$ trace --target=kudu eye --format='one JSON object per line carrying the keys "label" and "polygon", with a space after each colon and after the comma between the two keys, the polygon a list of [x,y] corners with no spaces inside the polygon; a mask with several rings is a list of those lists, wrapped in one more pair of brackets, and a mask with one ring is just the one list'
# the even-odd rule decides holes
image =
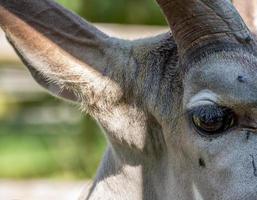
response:
{"label": "kudu eye", "polygon": [[224,107],[219,107],[215,105],[208,105],[200,107],[199,107],[192,110],[191,118],[192,120],[193,125],[199,134],[205,136],[216,136],[226,131],[235,125],[236,119],[235,120],[235,115],[232,110]]}

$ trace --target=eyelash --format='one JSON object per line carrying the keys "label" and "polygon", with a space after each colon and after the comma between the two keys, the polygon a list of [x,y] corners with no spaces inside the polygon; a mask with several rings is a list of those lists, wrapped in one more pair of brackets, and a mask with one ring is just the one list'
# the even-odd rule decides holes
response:
{"label": "eyelash", "polygon": [[193,116],[193,115],[201,117],[203,117],[207,120],[212,120],[214,118],[221,117],[223,116],[225,111],[231,111],[227,108],[221,107],[217,105],[204,105],[206,106],[201,106],[193,108],[190,110],[189,111],[189,116]]}

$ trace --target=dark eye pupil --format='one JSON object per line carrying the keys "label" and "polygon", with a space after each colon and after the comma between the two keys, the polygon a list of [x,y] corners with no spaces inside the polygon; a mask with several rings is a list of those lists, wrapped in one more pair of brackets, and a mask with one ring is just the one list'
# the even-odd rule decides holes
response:
{"label": "dark eye pupil", "polygon": [[211,120],[209,120],[207,121],[198,117],[194,116],[193,119],[194,122],[196,126],[197,126],[203,130],[204,131],[208,132],[212,132],[220,130],[223,126],[223,119],[219,118]]}
{"label": "dark eye pupil", "polygon": [[219,134],[225,131],[230,128],[234,125],[234,116],[230,110],[222,108],[212,107],[204,107],[206,108],[200,110],[199,112],[195,112],[192,116],[192,120],[194,125],[198,131],[202,134],[208,135],[212,135]]}

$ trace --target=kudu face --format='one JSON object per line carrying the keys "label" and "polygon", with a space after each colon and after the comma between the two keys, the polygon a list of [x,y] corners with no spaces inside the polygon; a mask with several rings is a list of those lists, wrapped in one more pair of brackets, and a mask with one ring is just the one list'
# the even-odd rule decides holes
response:
{"label": "kudu face", "polygon": [[257,161],[256,135],[257,131],[257,110],[256,106],[257,100],[257,69],[256,44],[253,37],[229,1],[166,1],[158,0],[166,15],[174,35],[180,58],[180,69],[182,69],[183,89],[183,99],[178,104],[179,110],[175,124],[173,123],[165,134],[167,139],[170,169],[176,171],[178,182],[191,189],[197,199],[257,199]]}
{"label": "kudu face", "polygon": [[[111,150],[107,153],[90,195],[90,199],[102,199],[98,191],[113,189],[103,194],[108,199],[124,199],[124,194],[129,199],[192,199],[192,195],[197,199],[227,199],[257,199],[257,149],[256,145],[257,139],[257,85],[257,60],[256,41],[234,8],[228,0],[157,0],[166,16],[173,34],[165,34],[144,40],[126,41],[109,37],[76,16],[49,0],[0,0],[0,24],[12,44],[38,83],[56,95],[79,103],[102,125],[111,144]],[[119,185],[119,192],[111,193],[116,190]],[[103,180],[107,180],[107,186]]]}
{"label": "kudu face", "polygon": [[178,123],[180,131],[174,140],[179,141],[179,145],[175,148],[179,149],[179,156],[184,157],[177,160],[184,160],[179,167],[187,166],[186,171],[188,180],[193,187],[195,193],[199,192],[204,199],[255,199],[257,195],[256,189],[257,185],[256,156],[257,156],[256,140],[256,123],[257,115],[256,111],[257,89],[256,84],[257,77],[256,73],[257,61],[256,57],[247,52],[242,53],[230,52],[223,52],[210,55],[193,64],[194,68],[189,70],[186,75],[184,81],[183,111],[184,115]]}
{"label": "kudu face", "polygon": [[[172,169],[175,163],[175,170],[184,175],[178,179],[188,183],[188,187],[191,187],[194,194],[199,199],[257,199],[257,161],[256,135],[257,131],[257,68],[256,45],[255,40],[243,23],[234,9],[228,1],[184,1],[180,3],[173,1],[159,2],[164,9],[174,33],[175,39],[179,48],[180,58],[180,68],[183,68],[183,99],[179,107],[181,115],[177,116],[175,132],[166,132],[171,136],[166,136],[169,140],[168,150]],[[179,22],[185,20],[182,24],[184,25],[191,21],[191,30],[195,27],[196,31],[187,31],[188,27],[183,27]],[[184,16],[174,10],[170,13],[171,7],[180,7],[179,12],[185,11]],[[194,14],[195,19],[190,19],[190,9],[200,10]],[[191,3],[191,7],[185,8],[182,4],[186,2]],[[174,123],[169,129],[174,130]],[[210,20],[208,25],[208,15]],[[175,145],[172,141],[176,141]]]}

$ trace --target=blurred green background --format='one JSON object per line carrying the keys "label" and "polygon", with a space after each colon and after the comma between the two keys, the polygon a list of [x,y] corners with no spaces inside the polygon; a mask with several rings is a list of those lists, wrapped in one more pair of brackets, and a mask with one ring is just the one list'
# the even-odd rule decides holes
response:
{"label": "blurred green background", "polygon": [[165,19],[163,17],[159,8],[154,0],[71,0],[58,0],[58,2],[62,4],[66,7],[71,9],[79,14],[88,20],[92,22],[112,23],[131,24],[136,24],[159,25],[166,25]]}
{"label": "blurred green background", "polygon": [[[66,179],[79,179],[92,178],[95,174],[98,165],[106,146],[104,136],[94,120],[84,114],[81,114],[77,106],[62,101],[51,96],[44,92],[38,90],[38,88],[30,88],[29,83],[22,77],[29,77],[23,66],[15,63],[0,63],[0,171],[0,179],[28,179],[41,178]],[[165,21],[154,0],[58,0],[59,3],[79,14],[92,22],[132,24],[163,25]]]}

